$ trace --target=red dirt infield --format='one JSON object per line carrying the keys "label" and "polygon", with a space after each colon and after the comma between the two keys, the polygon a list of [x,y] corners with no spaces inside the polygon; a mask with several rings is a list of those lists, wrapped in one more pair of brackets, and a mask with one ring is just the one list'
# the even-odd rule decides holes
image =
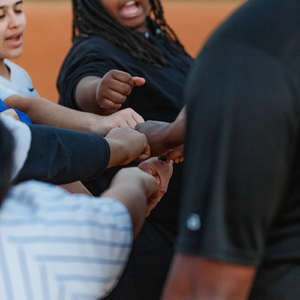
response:
{"label": "red dirt infield", "polygon": [[[48,99],[54,102],[58,102],[58,93],[56,87],[56,81],[60,67],[67,53],[71,46],[71,37],[72,19],[71,2],[60,1],[60,2],[24,2],[23,7],[27,17],[27,29],[23,53],[21,57],[14,62],[25,68],[31,77],[34,85],[40,96]],[[237,1],[207,2],[189,1],[168,1],[163,3],[165,15],[167,21],[191,55],[196,56],[205,41],[213,30],[243,2]]]}

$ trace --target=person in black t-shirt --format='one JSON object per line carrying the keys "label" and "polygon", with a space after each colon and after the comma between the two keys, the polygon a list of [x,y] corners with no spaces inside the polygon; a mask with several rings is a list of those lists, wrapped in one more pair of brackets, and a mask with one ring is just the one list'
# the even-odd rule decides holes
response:
{"label": "person in black t-shirt", "polygon": [[176,254],[162,299],[167,300],[196,299],[240,300],[244,299],[259,300],[296,300],[300,299],[300,176],[300,2],[296,0],[250,0],[228,19],[211,37],[198,57],[187,84],[187,120],[185,144],[185,164],[180,231]]}
{"label": "person in black t-shirt", "polygon": [[[174,33],[166,23],[160,1],[156,0],[125,1],[115,0],[73,0],[74,32],[74,43],[61,68],[57,84],[60,95],[59,103],[75,109],[106,114],[113,112],[121,106],[121,110],[129,106],[146,120],[154,120],[166,122],[174,122],[184,105],[183,98],[183,91],[188,72],[193,60],[186,52]],[[119,283],[108,299],[115,299],[130,300],[134,299],[155,300],[160,297],[162,289],[174,251],[174,245],[178,230],[178,216],[182,163],[174,165],[174,171],[167,192],[156,208],[152,212],[134,243],[133,249],[129,262]],[[85,186],[95,195],[99,194],[106,189],[118,168],[108,170],[100,177],[92,181],[84,181]],[[114,81],[115,87],[105,83]],[[103,88],[108,92],[103,94]]]}

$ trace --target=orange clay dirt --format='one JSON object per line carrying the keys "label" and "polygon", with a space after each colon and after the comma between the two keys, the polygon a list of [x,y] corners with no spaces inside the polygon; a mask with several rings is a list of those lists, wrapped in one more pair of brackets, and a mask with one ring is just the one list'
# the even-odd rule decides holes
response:
{"label": "orange clay dirt", "polygon": [[[27,17],[27,29],[23,53],[21,58],[13,61],[26,69],[31,77],[34,85],[40,96],[48,99],[54,102],[58,102],[58,93],[56,87],[56,80],[63,60],[71,46],[72,16],[71,1],[47,2],[24,2],[23,7]],[[163,3],[166,20],[177,35],[188,51],[192,56],[196,56],[206,40],[217,25],[233,12],[243,2],[237,1],[206,2],[198,1],[167,1]]]}

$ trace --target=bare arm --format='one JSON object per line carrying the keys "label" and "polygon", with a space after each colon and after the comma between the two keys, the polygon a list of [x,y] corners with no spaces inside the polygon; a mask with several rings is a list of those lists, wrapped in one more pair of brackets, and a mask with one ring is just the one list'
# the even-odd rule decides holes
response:
{"label": "bare arm", "polygon": [[177,254],[175,257],[163,295],[162,300],[246,300],[248,297],[256,271],[256,267],[218,262],[219,261],[205,259],[197,256],[193,256]]}
{"label": "bare arm", "polygon": [[8,107],[17,109],[27,114],[33,123],[38,124],[46,125],[85,132],[88,133],[94,133],[104,137],[112,128],[121,127],[127,127],[134,128],[137,123],[144,122],[142,117],[131,109],[125,109],[110,116],[100,116],[95,114],[77,111],[54,103],[46,99],[33,97],[31,98],[24,97],[20,95],[12,95],[5,100],[5,103]]}

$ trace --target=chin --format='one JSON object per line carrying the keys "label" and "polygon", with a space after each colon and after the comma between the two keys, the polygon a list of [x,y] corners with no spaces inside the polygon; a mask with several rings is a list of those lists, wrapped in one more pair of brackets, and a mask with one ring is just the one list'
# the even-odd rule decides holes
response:
{"label": "chin", "polygon": [[21,50],[15,51],[8,54],[6,58],[9,59],[17,59],[21,56],[23,51],[22,52],[22,48]]}

